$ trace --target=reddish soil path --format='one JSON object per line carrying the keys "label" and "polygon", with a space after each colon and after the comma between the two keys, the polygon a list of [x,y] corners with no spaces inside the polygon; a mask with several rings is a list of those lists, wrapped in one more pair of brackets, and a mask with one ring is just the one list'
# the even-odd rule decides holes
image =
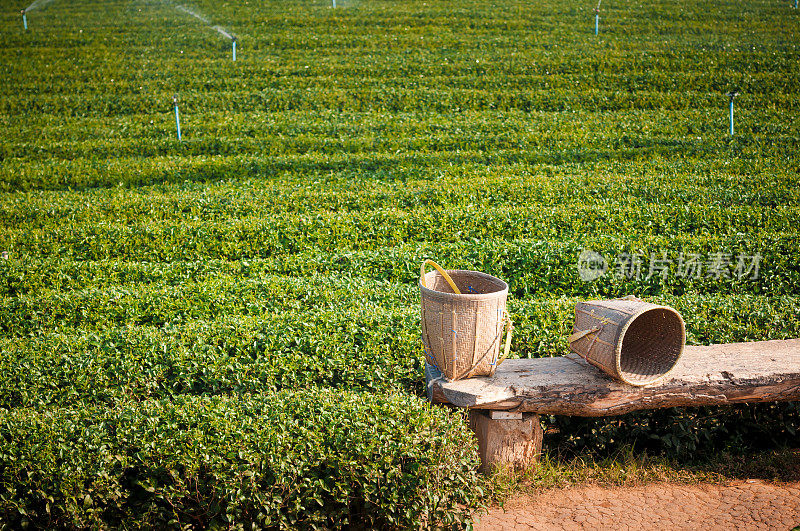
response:
{"label": "reddish soil path", "polygon": [[582,529],[623,531],[628,530],[642,531],[647,529],[690,530],[773,530],[788,531],[800,525],[800,482],[776,484],[753,480],[723,485],[706,484],[694,485],[653,484],[640,487],[607,487],[585,486],[545,491],[535,496],[516,496],[506,502],[505,509],[495,508],[481,516],[475,527],[477,531],[524,529]]}

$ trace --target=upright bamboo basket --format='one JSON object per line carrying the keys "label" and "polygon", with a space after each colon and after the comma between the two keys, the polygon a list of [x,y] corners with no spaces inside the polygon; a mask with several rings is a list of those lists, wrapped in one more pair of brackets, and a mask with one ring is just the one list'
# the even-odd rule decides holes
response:
{"label": "upright bamboo basket", "polygon": [[[432,261],[426,260],[422,265],[420,281],[422,340],[425,348],[426,360],[440,371],[447,380],[453,381],[474,376],[493,375],[497,366],[509,354],[512,325],[506,311],[508,286],[504,281],[484,273],[466,270],[444,270]],[[504,354],[500,357],[501,343],[504,327],[506,331]],[[433,265],[437,269],[425,274],[425,264]]]}
{"label": "upright bamboo basket", "polygon": [[573,333],[569,339],[571,350],[616,379],[635,386],[650,384],[666,376],[675,366],[684,350],[685,340],[685,324],[679,313],[671,307],[651,304],[632,297],[622,299],[581,302],[576,305]]}

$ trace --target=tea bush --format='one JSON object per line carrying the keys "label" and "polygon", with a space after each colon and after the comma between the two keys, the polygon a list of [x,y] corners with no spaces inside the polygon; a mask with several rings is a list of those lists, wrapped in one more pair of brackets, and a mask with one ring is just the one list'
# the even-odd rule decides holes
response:
{"label": "tea bush", "polygon": [[723,407],[681,408],[636,412],[619,417],[602,419],[567,417],[550,417],[547,424],[558,428],[559,433],[551,442],[567,453],[584,453],[607,456],[623,448],[697,462],[711,460],[722,453],[740,455],[751,452],[782,447],[795,447],[800,423],[800,405],[796,402],[745,404]]}
{"label": "tea bush", "polygon": [[382,396],[319,389],[266,395],[210,398],[184,396],[169,400],[128,401],[109,408],[82,407],[79,403],[42,412],[20,409],[0,414],[0,515],[5,527],[72,528],[108,527],[141,528],[225,527],[342,529],[347,527],[384,528],[438,527],[465,521],[482,496],[474,439],[463,423],[446,410],[430,407],[418,399],[401,395]]}

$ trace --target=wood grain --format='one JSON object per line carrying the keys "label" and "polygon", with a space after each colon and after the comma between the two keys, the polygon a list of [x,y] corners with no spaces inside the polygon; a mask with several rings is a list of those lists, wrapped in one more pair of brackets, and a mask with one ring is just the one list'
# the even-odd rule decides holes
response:
{"label": "wood grain", "polygon": [[688,346],[672,373],[658,382],[642,387],[635,387],[614,380],[580,358],[568,356],[547,358],[506,360],[492,377],[479,377],[452,382],[441,379],[435,368],[426,366],[429,399],[434,402],[449,403],[457,407],[593,417],[618,415],[638,410],[680,406],[722,405],[740,403],[800,400],[800,339],[792,339],[704,346]]}
{"label": "wood grain", "polygon": [[526,468],[536,464],[542,451],[543,433],[539,416],[534,414],[526,414],[520,419],[492,419],[490,414],[484,411],[474,410],[469,412],[470,426],[476,435],[482,471],[490,473],[495,467],[503,467]]}

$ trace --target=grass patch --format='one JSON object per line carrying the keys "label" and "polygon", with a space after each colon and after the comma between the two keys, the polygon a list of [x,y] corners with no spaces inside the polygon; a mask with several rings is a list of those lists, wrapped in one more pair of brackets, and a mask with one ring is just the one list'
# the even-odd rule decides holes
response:
{"label": "grass patch", "polygon": [[533,495],[549,490],[592,485],[607,487],[634,487],[659,482],[687,485],[702,483],[722,484],[734,481],[753,479],[775,482],[796,482],[800,477],[800,448],[784,448],[744,454],[726,452],[701,460],[689,460],[673,457],[658,456],[636,451],[630,446],[624,446],[605,458],[586,452],[577,455],[569,452],[562,453],[558,448],[549,451],[545,449],[537,466],[527,470],[512,470],[508,468],[500,468],[494,471],[487,483],[492,486],[489,495],[492,503],[500,505],[511,495],[521,493]]}

